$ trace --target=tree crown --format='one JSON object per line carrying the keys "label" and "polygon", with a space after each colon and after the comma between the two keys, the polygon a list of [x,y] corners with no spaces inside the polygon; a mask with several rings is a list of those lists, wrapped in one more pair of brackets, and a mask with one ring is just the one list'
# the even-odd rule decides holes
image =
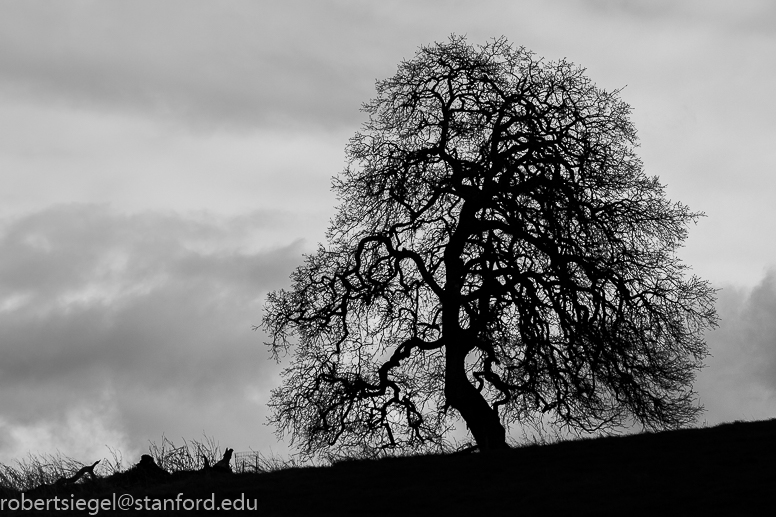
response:
{"label": "tree crown", "polygon": [[377,97],[363,106],[370,119],[348,144],[349,165],[333,183],[340,205],[323,245],[294,272],[292,290],[270,293],[263,323],[276,356],[293,348],[295,357],[271,403],[280,432],[290,432],[309,453],[339,447],[432,449],[443,444],[454,414],[462,416],[480,446],[503,440],[503,426],[549,415],[559,424],[586,431],[610,428],[634,421],[648,428],[677,427],[692,421],[699,411],[690,385],[707,352],[701,332],[716,322],[711,286],[696,277],[684,278],[687,268],[676,256],[691,223],[701,215],[667,199],[658,178],[646,176],[634,149],[638,143],[628,107],[615,92],[600,91],[579,68],[565,62],[546,62],[500,38],[476,48],[455,35],[448,42],[421,48],[412,60],[402,62],[395,76],[377,83]]}

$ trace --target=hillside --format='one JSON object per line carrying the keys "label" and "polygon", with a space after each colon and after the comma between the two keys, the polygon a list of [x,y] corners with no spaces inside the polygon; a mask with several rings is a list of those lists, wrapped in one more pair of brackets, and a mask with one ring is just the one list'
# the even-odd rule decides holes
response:
{"label": "hillside", "polygon": [[[257,515],[511,515],[569,516],[766,515],[773,511],[776,488],[776,420],[756,422],[740,422],[708,428],[573,441],[540,446],[530,446],[499,453],[395,458],[372,461],[349,461],[326,467],[289,469],[265,474],[242,474],[188,478],[127,489],[115,488],[116,493],[128,492],[137,498],[174,498],[181,492],[184,498],[221,498],[257,500]],[[182,511],[178,512],[147,512],[159,515],[214,515],[244,512]],[[110,497],[114,489],[91,490],[86,484],[80,497]],[[99,515],[142,515],[147,513],[130,511],[118,512],[100,511]]]}

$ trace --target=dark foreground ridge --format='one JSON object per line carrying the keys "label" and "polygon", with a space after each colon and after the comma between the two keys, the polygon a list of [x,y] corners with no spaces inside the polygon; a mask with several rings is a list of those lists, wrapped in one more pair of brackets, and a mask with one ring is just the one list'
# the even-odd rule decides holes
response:
{"label": "dark foreground ridge", "polygon": [[[130,493],[136,498],[175,498],[181,492],[184,498],[210,498],[214,492],[216,504],[225,499],[256,500],[256,511],[208,511],[120,512],[100,511],[98,515],[265,515],[410,515],[611,516],[773,515],[776,499],[776,420],[755,422],[738,422],[715,427],[573,441],[487,453],[348,461],[328,467],[295,468],[269,473],[241,474],[206,472],[200,475],[172,475],[124,486],[109,486],[99,480],[70,486],[68,491],[79,497],[111,497],[112,493]],[[88,512],[11,512],[20,515],[88,515]]]}

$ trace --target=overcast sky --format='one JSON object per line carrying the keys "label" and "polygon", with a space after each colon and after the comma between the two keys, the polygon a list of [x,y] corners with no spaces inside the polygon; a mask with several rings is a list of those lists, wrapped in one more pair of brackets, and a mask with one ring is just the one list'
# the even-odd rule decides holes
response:
{"label": "overcast sky", "polygon": [[669,0],[287,1],[47,1],[0,1],[0,461],[57,450],[88,463],[107,454],[106,445],[122,450],[130,462],[163,434],[173,440],[202,438],[203,432],[237,451],[285,452],[264,422],[269,389],[278,385],[278,367],[251,326],[260,323],[265,293],[289,284],[287,278],[304,253],[321,241],[335,206],[329,179],[344,167],[344,146],[365,119],[358,107],[374,95],[374,80],[391,76],[402,59],[411,59],[418,47],[460,33],[476,44],[501,35],[549,60],[565,58],[583,67],[600,88],[619,89],[632,108],[647,174],[660,176],[670,198],[707,214],[692,230],[680,257],[719,289],[720,328],[706,335],[713,355],[696,383],[709,422],[776,417],[776,113],[776,4],[770,0]]}

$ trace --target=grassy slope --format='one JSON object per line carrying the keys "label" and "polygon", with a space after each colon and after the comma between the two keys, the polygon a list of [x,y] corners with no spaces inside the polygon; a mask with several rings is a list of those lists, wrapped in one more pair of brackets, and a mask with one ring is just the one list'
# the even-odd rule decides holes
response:
{"label": "grassy slope", "polygon": [[[500,453],[416,457],[346,462],[330,467],[290,469],[267,474],[242,474],[174,481],[161,486],[135,487],[132,495],[173,498],[181,491],[187,498],[208,497],[214,491],[218,498],[258,498],[258,515],[504,515],[525,516],[646,515],[776,515],[776,420],[765,421],[727,424],[716,427],[558,443],[550,445],[525,447]],[[115,515],[134,515],[132,511]],[[179,512],[189,516],[195,512]]]}

